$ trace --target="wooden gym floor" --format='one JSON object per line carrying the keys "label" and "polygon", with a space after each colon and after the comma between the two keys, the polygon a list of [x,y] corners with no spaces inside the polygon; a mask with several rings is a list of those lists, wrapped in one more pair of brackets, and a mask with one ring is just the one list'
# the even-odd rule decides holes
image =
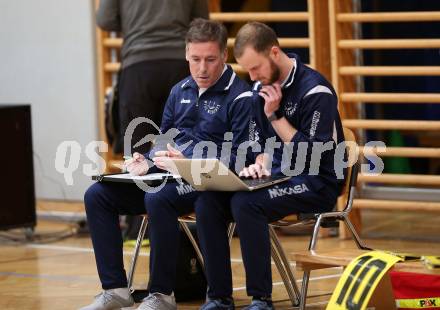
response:
{"label": "wooden gym floor", "polygon": [[[30,243],[25,241],[21,230],[0,232],[0,309],[76,309],[89,303],[100,290],[91,242],[87,234],[78,234],[56,241],[55,237],[62,235],[68,236],[74,226],[67,223],[40,220],[36,229],[36,234],[42,238],[37,242]],[[440,229],[438,223],[438,214],[424,214],[396,212],[364,211],[363,216],[364,229],[362,233],[367,244],[372,248],[423,254],[440,255]],[[339,267],[325,270],[313,272],[309,288],[308,309],[324,309],[332,291],[342,271]],[[234,287],[234,296],[238,309],[250,302],[245,290],[245,280],[238,239],[234,238],[231,251]],[[291,309],[286,292],[274,265],[273,266],[273,298],[277,309]],[[288,235],[282,232],[281,240],[287,252],[292,252],[307,249],[308,237]],[[144,248],[138,264],[135,281],[137,287],[147,286],[148,252]],[[350,240],[342,241],[336,238],[325,238],[318,241],[318,248],[355,248],[354,243]],[[54,202],[39,202],[38,210],[58,210],[58,206],[77,211],[82,211],[81,204],[65,204]],[[189,303],[178,303],[178,309],[197,309],[203,300]],[[126,248],[125,262],[128,269],[132,248]],[[301,279],[301,273],[295,272],[297,279]],[[13,242],[11,238],[18,239]]]}

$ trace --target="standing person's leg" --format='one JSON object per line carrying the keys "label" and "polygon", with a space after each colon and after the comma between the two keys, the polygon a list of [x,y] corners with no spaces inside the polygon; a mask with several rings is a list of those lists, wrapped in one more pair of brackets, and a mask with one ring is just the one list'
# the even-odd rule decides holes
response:
{"label": "standing person's leg", "polygon": [[239,192],[231,199],[231,210],[236,223],[239,234],[242,253],[246,274],[247,295],[254,297],[252,309],[271,309],[272,305],[270,298],[272,291],[272,279],[270,258],[271,254],[269,230],[268,223],[282,218],[287,215],[302,212],[322,212],[332,209],[336,200],[329,199],[322,191],[315,191],[311,185],[303,177],[296,177],[286,182],[252,192]]}
{"label": "standing person's leg", "polygon": [[147,99],[145,112],[147,117],[154,121],[159,126],[160,126],[165,103],[173,86],[185,78],[190,75],[190,73],[187,60],[182,59],[167,59],[165,60],[159,60],[153,61],[148,64],[148,71],[146,66],[145,69],[145,87],[147,88],[146,99]]}
{"label": "standing person's leg", "polygon": [[[132,184],[94,183],[86,192],[84,198],[88,224],[94,249],[96,262],[99,276],[104,292],[101,298],[97,298],[94,303],[84,309],[108,309],[102,307],[110,307],[114,305],[128,306],[133,303],[127,288],[127,279],[123,264],[123,244],[119,222],[119,215],[124,214],[142,214],[146,212],[143,204],[144,192]],[[113,294],[114,291],[119,294]]]}
{"label": "standing person's leg", "polygon": [[230,211],[230,200],[233,193],[217,192],[201,192],[195,204],[198,235],[205,265],[205,272],[208,284],[207,302],[200,308],[204,310],[213,309],[234,309],[234,304],[232,298],[232,275],[230,259],[230,251],[227,233],[228,226],[232,219]]}
{"label": "standing person's leg", "polygon": [[179,246],[179,231],[178,216],[190,213],[193,211],[195,201],[198,193],[189,185],[175,182],[166,184],[158,193],[145,193],[145,204],[149,219],[150,260],[150,294],[142,303],[142,309],[176,309],[176,304],[173,296],[168,296],[173,293],[175,287],[176,277],[176,270]]}
{"label": "standing person's leg", "polygon": [[[119,151],[123,151],[122,145],[125,132],[130,122],[137,117],[145,117],[151,119],[159,128],[165,103],[172,87],[178,82],[190,74],[186,60],[163,60],[145,61],[134,64],[122,70],[119,82],[119,87],[120,109],[119,107],[121,144],[118,148]],[[135,130],[131,139],[132,152],[135,151],[142,153],[146,153],[150,148],[149,144],[141,145],[133,149],[133,145],[135,144],[148,134],[158,134],[157,129],[150,125],[142,122]]]}

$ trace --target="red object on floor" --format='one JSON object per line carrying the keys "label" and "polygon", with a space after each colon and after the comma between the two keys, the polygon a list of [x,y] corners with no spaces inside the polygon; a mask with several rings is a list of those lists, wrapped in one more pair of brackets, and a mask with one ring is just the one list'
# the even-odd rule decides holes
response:
{"label": "red object on floor", "polygon": [[398,310],[423,309],[440,310],[440,275],[425,274],[404,272],[391,271],[390,276],[397,308]]}

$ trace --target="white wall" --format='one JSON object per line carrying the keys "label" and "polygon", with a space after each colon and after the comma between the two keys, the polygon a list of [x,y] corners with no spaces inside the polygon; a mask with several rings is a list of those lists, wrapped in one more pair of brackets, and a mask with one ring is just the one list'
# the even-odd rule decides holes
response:
{"label": "white wall", "polygon": [[[34,164],[37,198],[81,200],[85,190],[91,183],[90,178],[82,173],[82,164],[90,162],[82,152],[79,169],[73,174],[74,186],[67,186],[63,176],[55,168],[55,156],[58,145],[65,140],[77,140],[83,149],[91,141],[96,140],[98,135],[97,114],[97,95],[96,78],[94,6],[92,0],[69,1],[63,0],[0,0],[0,103],[30,103],[32,111],[32,125],[34,156]],[[2,151],[8,151],[7,146],[1,146]]]}

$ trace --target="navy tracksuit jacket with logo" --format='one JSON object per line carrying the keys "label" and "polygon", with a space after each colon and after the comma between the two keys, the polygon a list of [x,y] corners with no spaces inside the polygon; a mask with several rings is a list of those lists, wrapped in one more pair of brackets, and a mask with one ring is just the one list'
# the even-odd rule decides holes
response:
{"label": "navy tracksuit jacket with logo", "polygon": [[[272,165],[272,175],[289,175],[289,169],[292,176],[310,174],[310,166],[313,143],[333,143],[338,144],[344,141],[342,126],[337,106],[337,97],[333,88],[318,72],[302,64],[295,54],[288,54],[296,63],[295,69],[291,72],[282,88],[282,100],[280,104],[280,110],[284,116],[297,131],[291,140],[293,146],[288,153],[292,156],[283,161],[282,157],[284,149],[282,142],[264,113],[264,99],[257,94],[262,85],[258,82],[253,85],[253,119],[250,124],[256,128],[251,130],[252,140],[260,144],[263,150],[267,139],[272,138],[281,143],[280,147],[274,149]],[[319,169],[315,169],[316,173],[307,177],[313,185],[314,189],[318,190],[325,186],[329,186],[338,194],[344,183],[346,171],[338,171],[339,179],[336,174],[334,162],[335,144],[332,149],[322,153]],[[304,169],[295,171],[295,164],[300,165],[305,156]],[[301,142],[304,148],[299,152],[298,147]]]}
{"label": "navy tracksuit jacket with logo", "polygon": [[[197,221],[200,241],[204,252],[206,269],[209,286],[208,294],[211,298],[232,296],[232,282],[229,252],[226,235],[226,225],[231,215],[237,224],[246,276],[247,293],[251,296],[261,297],[270,296],[272,291],[272,281],[270,259],[270,244],[268,224],[287,215],[302,212],[322,212],[332,210],[344,182],[345,171],[340,172],[338,180],[334,167],[334,144],[332,150],[323,152],[319,167],[313,166],[316,175],[308,175],[311,164],[311,147],[315,142],[328,143],[344,141],[342,128],[337,106],[337,97],[331,85],[317,72],[303,65],[296,55],[292,54],[295,65],[282,87],[282,97],[280,109],[284,116],[298,132],[292,137],[291,160],[282,161],[284,146],[274,149],[271,175],[285,174],[295,170],[296,155],[300,153],[299,160],[305,159],[304,170],[288,181],[276,185],[251,192],[226,193],[204,192],[200,194],[196,207]],[[253,117],[250,127],[250,135],[254,143],[259,143],[263,149],[269,138],[282,142],[264,113],[264,99],[257,94],[261,85],[258,81],[253,88]],[[303,152],[298,146],[300,142],[310,147]],[[230,209],[224,207],[231,205]]]}
{"label": "navy tracksuit jacket with logo", "polygon": [[[170,130],[178,129],[179,133],[173,140],[178,150],[189,141],[193,141],[182,151],[186,158],[193,158],[200,154],[194,154],[194,148],[199,141],[211,141],[217,145],[217,157],[220,158],[222,145],[224,141],[225,132],[232,132],[232,139],[231,162],[225,162],[231,167],[235,166],[235,156],[238,146],[243,142],[248,140],[249,134],[248,127],[251,110],[250,98],[252,94],[248,85],[236,76],[232,69],[228,66],[221,78],[217,83],[199,96],[199,89],[195,81],[190,77],[180,82],[173,87],[164,109],[161,126],[162,137],[157,137],[156,145],[147,157],[152,157],[157,150],[166,148],[166,143],[170,141],[166,134]],[[205,148],[203,157],[207,156]]]}
{"label": "navy tracksuit jacket with logo", "polygon": [[[96,183],[85,192],[85,204],[99,275],[103,289],[127,287],[127,279],[123,265],[122,242],[119,220],[119,214],[148,214],[149,222],[148,226],[151,249],[150,256],[150,292],[169,294],[175,289],[176,265],[179,236],[177,216],[192,212],[198,193],[186,184],[168,183],[157,193],[146,193],[132,184]],[[228,66],[218,81],[200,96],[198,87],[191,77],[185,79],[173,87],[164,110],[161,131],[165,134],[174,127],[179,131],[172,141],[162,135],[157,137],[155,150],[166,148],[166,142],[174,142],[178,149],[187,142],[193,141],[183,152],[187,157],[192,157],[197,141],[212,141],[216,146],[221,146],[225,132],[232,132],[232,152],[236,149],[240,143],[248,139],[248,126],[251,114],[250,87],[236,76],[232,69]],[[148,157],[155,155],[150,153]]]}

